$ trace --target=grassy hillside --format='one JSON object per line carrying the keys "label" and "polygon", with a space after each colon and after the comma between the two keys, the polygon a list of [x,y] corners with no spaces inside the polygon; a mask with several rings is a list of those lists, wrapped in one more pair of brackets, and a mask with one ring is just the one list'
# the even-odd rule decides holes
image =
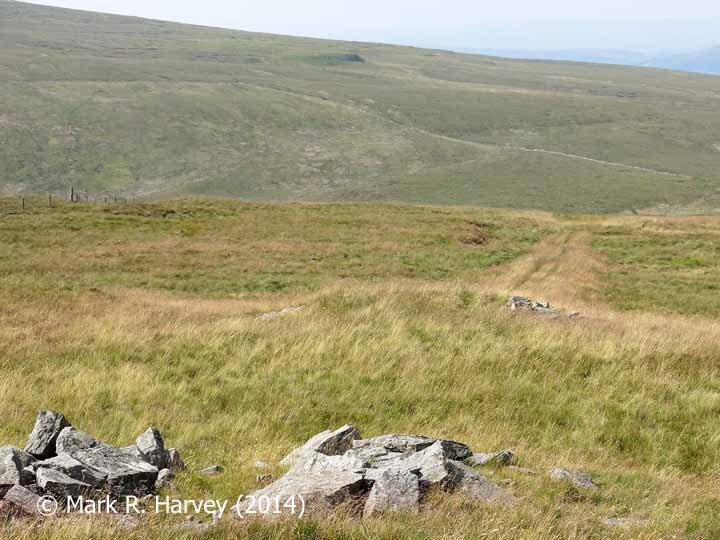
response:
{"label": "grassy hillside", "polygon": [[703,211],[716,209],[720,185],[719,78],[645,69],[552,62],[518,61],[401,47],[302,39],[198,27],[0,1],[0,195],[67,190],[70,185],[97,193],[107,189],[150,198],[200,194],[241,197],[254,200],[389,201],[475,205],[589,212],[623,210],[704,201],[695,207]]}
{"label": "grassy hillside", "polygon": [[[16,200],[1,200],[0,239],[0,323],[0,442],[22,445],[39,407],[63,410],[74,423],[112,443],[126,444],[150,424],[159,426],[169,443],[180,448],[191,469],[176,479],[179,498],[232,498],[255,488],[255,459],[273,462],[317,431],[351,421],[366,435],[406,431],[441,435],[469,442],[476,450],[513,449],[534,475],[503,467],[484,472],[521,500],[511,510],[470,503],[451,496],[435,496],[424,513],[366,520],[340,519],[251,525],[226,522],[201,538],[335,538],[646,539],[706,540],[720,536],[717,417],[720,412],[719,327],[714,275],[720,263],[720,224],[716,218],[568,217],[480,209],[357,204],[271,205],[206,199],[131,205],[64,204],[48,210],[37,200],[23,213],[15,211]],[[143,527],[127,530],[95,517],[42,522],[30,530],[34,539],[198,538],[175,518],[151,516]],[[554,320],[525,316],[502,308],[506,294],[522,293],[583,314],[579,319]],[[557,465],[588,471],[602,487],[590,495],[546,479],[544,470]],[[287,306],[303,306],[303,310],[272,321],[257,320],[257,314]],[[28,524],[0,525],[1,538],[28,539]],[[640,524],[625,530],[602,524],[605,517],[632,517]],[[224,465],[227,472],[213,478],[193,472],[214,462]]]}

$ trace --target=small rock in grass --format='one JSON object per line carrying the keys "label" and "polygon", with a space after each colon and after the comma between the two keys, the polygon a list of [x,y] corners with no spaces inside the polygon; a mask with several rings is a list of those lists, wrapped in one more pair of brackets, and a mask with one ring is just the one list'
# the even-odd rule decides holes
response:
{"label": "small rock in grass", "polygon": [[212,476],[217,475],[223,472],[224,470],[223,466],[217,465],[213,465],[211,466],[206,468],[199,471],[198,470],[198,474],[204,475],[207,476]]}
{"label": "small rock in grass", "polygon": [[601,523],[609,527],[626,528],[636,527],[640,527],[644,526],[648,524],[648,520],[642,518],[634,517],[609,517],[601,519]]}
{"label": "small rock in grass", "polygon": [[536,476],[540,474],[536,471],[525,467],[515,466],[516,465],[513,465],[509,466],[509,469],[524,474]]}
{"label": "small rock in grass", "polygon": [[282,309],[278,311],[273,311],[261,314],[255,319],[261,321],[271,320],[288,314],[300,312],[303,308],[301,305],[296,307],[287,307]]}
{"label": "small rock in grass", "polygon": [[553,468],[548,473],[550,478],[557,481],[567,481],[573,484],[574,486],[587,489],[597,489],[598,487],[593,481],[591,477],[588,474],[580,472],[576,472],[561,468]]}
{"label": "small rock in grass", "polygon": [[490,453],[474,453],[467,461],[468,464],[475,466],[494,465],[507,466],[516,462],[516,456],[509,450],[501,450],[501,451]]}
{"label": "small rock in grass", "polygon": [[254,468],[263,470],[265,469],[269,469],[270,465],[264,461],[260,460],[256,460],[254,463]]}

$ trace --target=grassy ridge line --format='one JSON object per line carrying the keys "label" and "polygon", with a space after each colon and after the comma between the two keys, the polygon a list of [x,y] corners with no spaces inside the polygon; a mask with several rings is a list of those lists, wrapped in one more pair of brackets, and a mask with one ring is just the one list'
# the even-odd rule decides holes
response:
{"label": "grassy ridge line", "polygon": [[[660,71],[564,63],[525,62],[400,47],[271,36],[79,12],[7,2],[0,7],[3,22],[0,85],[5,99],[0,106],[0,123],[5,129],[0,153],[0,189],[7,194],[45,190],[64,191],[72,184],[92,192],[107,188],[169,196],[174,194],[238,196],[258,200],[374,200],[535,208],[577,212],[615,211],[705,200],[717,191],[716,106],[717,78],[682,75]],[[530,152],[508,155],[497,146],[547,150],[553,154]],[[657,173],[670,171],[692,178],[676,178]],[[625,164],[639,169],[621,169],[609,163]],[[598,160],[568,159],[564,154]]]}

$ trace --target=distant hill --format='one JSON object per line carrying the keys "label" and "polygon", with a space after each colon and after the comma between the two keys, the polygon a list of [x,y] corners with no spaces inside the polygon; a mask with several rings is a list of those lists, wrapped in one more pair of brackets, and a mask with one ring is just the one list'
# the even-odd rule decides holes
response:
{"label": "distant hill", "polygon": [[81,189],[97,193],[107,189],[150,199],[187,195],[218,195],[257,200],[374,201],[481,205],[579,212],[618,211],[714,198],[720,185],[720,78],[657,70],[565,62],[523,61],[406,47],[275,36],[0,1],[0,195]]}
{"label": "distant hill", "polygon": [[720,46],[716,46],[708,49],[692,53],[672,55],[661,57],[653,58],[643,63],[643,65],[677,70],[720,75]]}
{"label": "distant hill", "polygon": [[652,67],[708,74],[720,74],[720,46],[690,53],[658,55],[634,51],[618,50],[581,49],[543,50],[514,50],[468,49],[465,52],[489,54],[507,58],[522,59],[552,60],[613,64],[643,67]]}
{"label": "distant hill", "polygon": [[646,53],[616,49],[570,49],[548,50],[518,50],[496,49],[467,49],[463,51],[475,54],[486,54],[501,57],[519,59],[552,60],[569,61],[591,63],[612,64],[636,66],[641,66],[653,58]]}

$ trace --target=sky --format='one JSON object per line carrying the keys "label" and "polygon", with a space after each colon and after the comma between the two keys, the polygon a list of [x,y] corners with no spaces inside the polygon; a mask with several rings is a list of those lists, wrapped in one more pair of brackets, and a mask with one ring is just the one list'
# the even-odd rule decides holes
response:
{"label": "sky", "polygon": [[578,0],[509,0],[488,2],[475,0],[207,0],[200,1],[166,0],[37,0],[42,4],[261,32],[461,49],[527,49],[531,50],[581,48],[626,49],[649,51],[687,51],[720,44],[720,0],[597,0],[591,3]]}

